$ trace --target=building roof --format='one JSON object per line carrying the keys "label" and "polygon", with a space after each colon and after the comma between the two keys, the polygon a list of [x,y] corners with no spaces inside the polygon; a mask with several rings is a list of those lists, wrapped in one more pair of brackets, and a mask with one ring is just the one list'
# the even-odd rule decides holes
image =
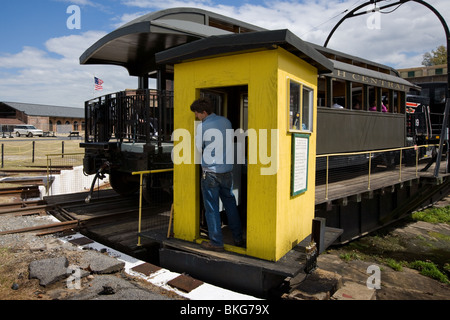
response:
{"label": "building roof", "polygon": [[83,108],[56,106],[38,104],[34,104],[13,102],[0,102],[0,104],[3,104],[20,111],[30,116],[60,117],[63,118],[84,118],[85,116]]}
{"label": "building roof", "polygon": [[328,73],[333,71],[333,63],[311,46],[286,29],[281,30],[263,31],[247,33],[213,36],[185,44],[162,52],[156,53],[156,62],[163,64],[172,64],[187,60],[234,53],[252,50],[270,50],[279,46],[309,63],[317,68],[320,73]]}

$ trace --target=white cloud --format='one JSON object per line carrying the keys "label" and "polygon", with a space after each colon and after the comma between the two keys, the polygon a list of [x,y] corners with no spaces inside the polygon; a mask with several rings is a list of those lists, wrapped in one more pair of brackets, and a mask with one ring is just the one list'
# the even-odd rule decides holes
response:
{"label": "white cloud", "polygon": [[[417,66],[422,62],[418,57],[442,44],[445,44],[445,35],[441,24],[436,16],[427,8],[420,4],[411,1],[401,6],[392,13],[381,15],[381,30],[370,30],[367,25],[368,14],[355,18],[347,19],[336,31],[330,40],[328,47],[394,67]],[[251,2],[244,2],[239,6],[233,6],[216,3],[221,1],[191,0],[186,2],[177,0],[123,0],[122,3],[131,7],[156,10],[180,6],[201,8],[253,24],[270,30],[287,28],[304,40],[323,45],[332,29],[347,12],[368,1],[345,0],[341,1],[313,0],[297,1],[287,0],[267,1],[262,4],[255,4]],[[428,2],[446,18],[450,18],[450,1],[430,0]],[[396,7],[389,7],[382,12],[392,12]],[[378,3],[379,7],[391,3],[383,1]],[[372,6],[366,6],[363,10],[369,10]],[[131,21],[123,18],[124,22]]]}
{"label": "white cloud", "polygon": [[0,56],[0,75],[0,101],[16,101],[78,107],[83,107],[85,101],[103,93],[93,91],[94,75],[104,80],[104,93],[120,91],[126,88],[136,88],[137,80],[129,76],[124,68],[112,66],[88,66],[80,65],[79,60],[80,55],[91,45],[105,34],[105,32],[89,31],[79,35],[74,35],[50,39],[45,43],[46,51],[41,50],[31,47],[24,47],[22,51],[16,54],[11,54]]}

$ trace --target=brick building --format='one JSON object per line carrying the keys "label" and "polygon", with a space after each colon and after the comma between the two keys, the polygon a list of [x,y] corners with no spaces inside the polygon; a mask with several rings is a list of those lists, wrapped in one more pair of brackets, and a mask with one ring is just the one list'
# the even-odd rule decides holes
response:
{"label": "brick building", "polygon": [[411,68],[397,69],[401,77],[411,82],[416,84],[420,83],[437,82],[447,82],[447,64],[442,65],[424,66]]}
{"label": "brick building", "polygon": [[0,124],[2,127],[2,131],[10,131],[14,125],[23,124],[27,124],[34,125],[36,128],[41,129],[45,132],[66,133],[72,131],[78,131],[83,132],[85,121],[84,109],[80,108],[34,104],[11,102],[0,102]]}

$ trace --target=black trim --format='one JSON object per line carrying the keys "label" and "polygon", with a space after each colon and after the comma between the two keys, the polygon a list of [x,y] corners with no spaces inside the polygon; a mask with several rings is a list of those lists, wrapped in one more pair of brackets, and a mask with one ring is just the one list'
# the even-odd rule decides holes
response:
{"label": "black trim", "polygon": [[173,64],[192,59],[197,59],[222,54],[228,54],[243,51],[275,49],[277,46],[281,47],[318,68],[319,73],[328,73],[334,70],[333,63],[311,46],[286,29],[281,30],[252,32],[240,34],[234,34],[218,36],[213,36],[163,51],[155,54],[157,64]]}

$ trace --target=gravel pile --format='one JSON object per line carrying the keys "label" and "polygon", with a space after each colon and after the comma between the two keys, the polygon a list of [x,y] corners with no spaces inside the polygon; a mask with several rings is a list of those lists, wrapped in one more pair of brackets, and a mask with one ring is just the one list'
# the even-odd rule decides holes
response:
{"label": "gravel pile", "polygon": [[[50,240],[55,238],[51,235],[38,237],[30,233],[18,233],[16,234],[0,235],[0,247],[9,248],[21,248],[26,247],[31,248],[44,246]],[[56,222],[52,216],[11,216],[7,215],[5,216],[0,216],[0,232],[19,229],[36,226],[51,224]]]}

